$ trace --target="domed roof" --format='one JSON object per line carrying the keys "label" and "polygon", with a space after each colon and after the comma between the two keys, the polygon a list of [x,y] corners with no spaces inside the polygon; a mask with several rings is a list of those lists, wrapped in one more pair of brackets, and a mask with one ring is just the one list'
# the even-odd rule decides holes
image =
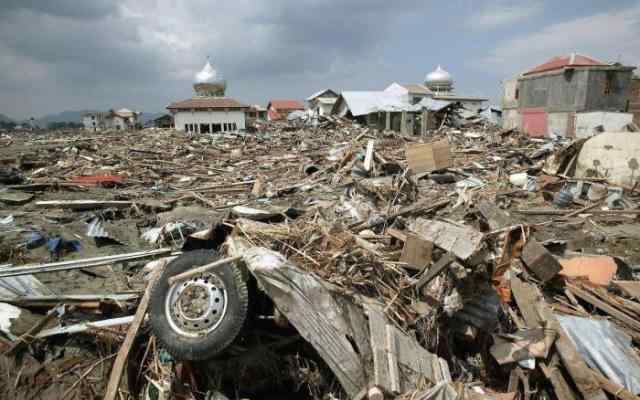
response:
{"label": "domed roof", "polygon": [[195,79],[195,83],[209,83],[221,80],[221,75],[213,67],[209,61],[207,61],[202,70],[196,74]]}
{"label": "domed roof", "polygon": [[425,76],[425,85],[429,87],[429,86],[433,85],[442,86],[449,86],[453,84],[453,80],[451,74],[442,68],[439,64],[436,69]]}

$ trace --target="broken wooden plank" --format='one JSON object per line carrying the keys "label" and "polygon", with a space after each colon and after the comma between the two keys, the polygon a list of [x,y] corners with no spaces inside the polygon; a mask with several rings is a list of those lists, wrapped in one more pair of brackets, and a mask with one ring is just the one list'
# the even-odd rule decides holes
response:
{"label": "broken wooden plank", "polygon": [[481,201],[477,206],[480,212],[488,222],[489,226],[492,231],[502,229],[514,225],[514,221],[508,213],[503,210],[499,209],[495,204],[488,201]]}
{"label": "broken wooden plank", "polygon": [[367,145],[364,162],[364,167],[365,171],[370,172],[373,166],[373,162],[374,148],[375,140],[371,139],[369,139]]}
{"label": "broken wooden plank", "polygon": [[436,142],[424,144],[412,144],[407,146],[405,152],[409,168],[413,174],[414,174],[452,167],[452,162],[448,140],[444,139]]}
{"label": "broken wooden plank", "polygon": [[377,227],[377,226],[382,225],[395,218],[416,213],[426,213],[434,211],[446,205],[450,202],[447,198],[434,204],[430,202],[422,202],[405,207],[395,213],[385,216],[381,219],[374,222],[366,223],[357,223],[349,227],[356,232]]}
{"label": "broken wooden plank", "polygon": [[452,253],[462,260],[467,260],[479,253],[482,247],[484,235],[474,229],[467,226],[458,225],[437,220],[431,220],[422,218],[418,218],[410,224],[409,229],[423,239],[431,242],[440,248]]}
{"label": "broken wooden plank", "polygon": [[373,384],[393,393],[404,393],[416,389],[421,378],[426,378],[431,382],[435,383],[452,381],[446,361],[431,353],[418,344],[416,340],[403,333],[389,322],[385,316],[381,305],[373,303],[365,303],[364,307],[369,320],[370,344],[373,355],[374,371]]}
{"label": "broken wooden plank", "polygon": [[527,242],[522,251],[521,258],[524,263],[533,274],[544,283],[556,276],[562,269],[561,265],[545,247],[534,239],[530,238]]}
{"label": "broken wooden plank", "polygon": [[59,311],[56,308],[49,310],[49,312],[35,324],[25,333],[19,337],[14,341],[12,345],[4,354],[7,356],[12,356],[16,354],[22,347],[31,343],[36,338],[35,335],[39,333],[49,322],[53,321],[55,317],[59,316]]}
{"label": "broken wooden plank", "polygon": [[118,394],[118,390],[124,369],[135,338],[144,320],[150,299],[152,289],[162,273],[162,269],[159,268],[154,271],[143,296],[139,304],[135,314],[127,332],[126,336],[114,361],[104,397],[105,400],[115,400]]}
{"label": "broken wooden plank", "polygon": [[50,201],[38,201],[34,204],[41,208],[66,208],[74,210],[87,210],[105,208],[128,208],[134,203],[130,201],[112,201],[90,200],[52,200]]}
{"label": "broken wooden plank", "polygon": [[429,283],[446,268],[457,258],[451,253],[446,253],[418,279],[418,281],[414,284],[416,288],[420,289],[420,288]]}
{"label": "broken wooden plank", "polygon": [[[584,399],[587,400],[604,400],[607,398],[600,385],[594,382],[591,374],[591,370],[578,352],[575,346],[559,323],[546,303],[542,295],[535,286],[528,283],[522,282],[518,277],[511,277],[512,289],[515,285],[519,289],[512,292],[520,309],[523,304],[521,311],[528,326],[532,328],[548,325],[551,329],[556,331],[558,335],[555,343],[555,347],[565,368]],[[566,388],[560,386],[559,390],[565,390]],[[525,313],[523,309],[529,310]]]}
{"label": "broken wooden plank", "polygon": [[414,234],[407,234],[406,238],[400,259],[400,261],[407,263],[406,268],[422,271],[431,262],[432,258],[433,243],[422,239]]}
{"label": "broken wooden plank", "polygon": [[567,283],[567,288],[576,296],[613,317],[627,326],[640,332],[640,322],[605,302],[588,292],[571,283]]}
{"label": "broken wooden plank", "polygon": [[186,280],[194,276],[199,275],[204,273],[229,264],[234,263],[242,259],[241,255],[222,259],[209,264],[204,265],[171,277],[168,280],[169,285]]}
{"label": "broken wooden plank", "polygon": [[[526,210],[514,210],[513,212],[526,215],[565,215],[570,214],[574,211],[570,210],[546,209],[528,209]],[[597,215],[604,214],[640,214],[640,209],[634,209],[622,210],[617,209],[613,210],[592,210],[587,213],[590,214]]]}

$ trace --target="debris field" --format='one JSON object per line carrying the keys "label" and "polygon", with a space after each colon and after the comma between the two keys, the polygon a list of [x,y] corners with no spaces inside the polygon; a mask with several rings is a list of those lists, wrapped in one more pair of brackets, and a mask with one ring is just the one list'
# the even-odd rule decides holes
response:
{"label": "debris field", "polygon": [[503,130],[479,118],[453,125],[445,115],[437,128],[424,137],[374,130],[337,117],[324,118],[315,128],[294,121],[266,124],[253,133],[190,136],[170,129],[149,129],[133,132],[15,134],[0,136],[0,391],[6,399],[253,399],[266,398],[361,399],[613,399],[635,400],[640,392],[640,281],[640,212],[635,159],[623,151],[640,143],[639,132],[605,132],[589,139],[531,138],[516,130]]}

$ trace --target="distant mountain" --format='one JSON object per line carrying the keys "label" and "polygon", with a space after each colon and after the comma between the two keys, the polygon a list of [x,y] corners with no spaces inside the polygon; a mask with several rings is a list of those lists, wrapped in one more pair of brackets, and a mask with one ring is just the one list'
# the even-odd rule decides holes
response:
{"label": "distant mountain", "polygon": [[49,123],[58,122],[75,122],[80,123],[82,118],[82,114],[89,112],[92,112],[92,110],[81,110],[79,111],[65,111],[55,114],[47,115],[36,120],[36,124],[42,127],[46,127]]}
{"label": "distant mountain", "polygon": [[143,112],[139,118],[139,121],[144,124],[161,116],[165,114],[164,112],[154,113]]}
{"label": "distant mountain", "polygon": [[0,113],[0,122],[15,122],[12,119],[5,115]]}

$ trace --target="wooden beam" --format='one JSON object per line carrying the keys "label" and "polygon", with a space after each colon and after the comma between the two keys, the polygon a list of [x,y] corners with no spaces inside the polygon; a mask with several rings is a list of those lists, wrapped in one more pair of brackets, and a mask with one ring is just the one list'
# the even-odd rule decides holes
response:
{"label": "wooden beam", "polygon": [[121,346],[113,365],[105,393],[104,400],[115,400],[118,394],[118,390],[123,372],[136,335],[143,322],[149,304],[151,292],[161,274],[162,270],[158,268],[153,274],[151,279],[139,304],[133,320],[130,325],[125,338]]}
{"label": "wooden beam", "polygon": [[192,277],[209,271],[231,263],[233,263],[242,259],[242,256],[235,256],[212,262],[214,263],[207,264],[171,277],[167,280],[170,286],[178,282],[186,280]]}

